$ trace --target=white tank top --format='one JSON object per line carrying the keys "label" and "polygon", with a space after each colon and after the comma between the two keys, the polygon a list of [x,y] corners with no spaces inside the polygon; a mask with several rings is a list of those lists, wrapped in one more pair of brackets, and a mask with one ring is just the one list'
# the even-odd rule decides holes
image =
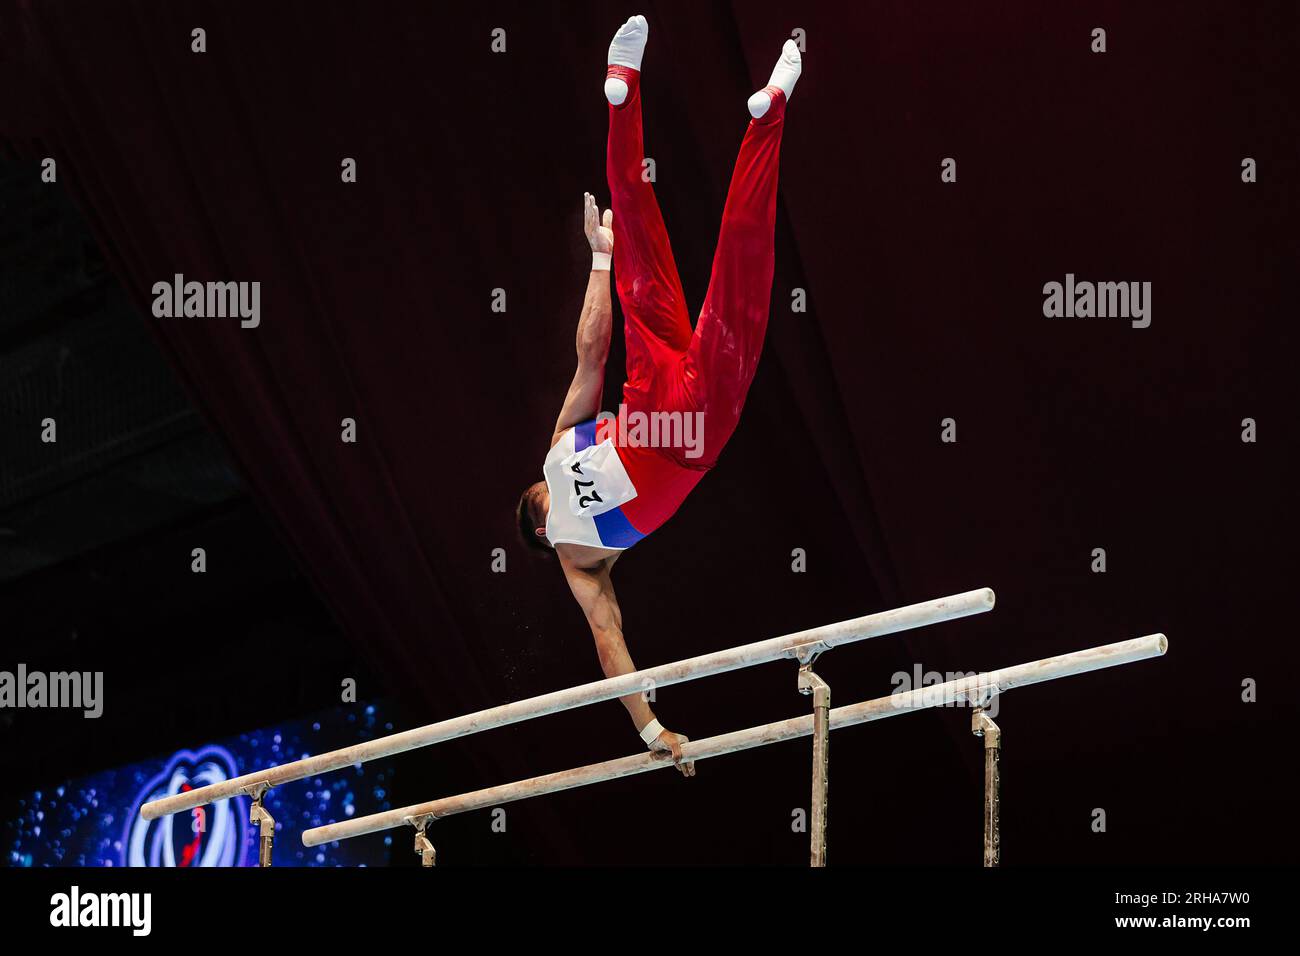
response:
{"label": "white tank top", "polygon": [[[577,449],[576,428],[569,428],[550,450],[544,462],[543,470],[550,497],[545,533],[551,543],[570,543],[623,551],[635,541],[626,541],[626,534],[617,533],[618,526],[627,524],[620,513],[613,514],[620,506],[636,497],[637,492],[611,440]],[[599,517],[607,514],[609,518],[596,521]]]}

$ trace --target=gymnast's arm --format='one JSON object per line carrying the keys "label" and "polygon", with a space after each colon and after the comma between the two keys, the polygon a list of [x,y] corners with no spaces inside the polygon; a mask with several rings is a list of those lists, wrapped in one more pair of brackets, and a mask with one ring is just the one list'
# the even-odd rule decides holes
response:
{"label": "gymnast's arm", "polygon": [[[593,268],[590,273],[576,335],[577,368],[556,423],[552,441],[552,446],[566,430],[582,422],[591,420],[599,412],[612,328],[612,310],[609,268]],[[594,254],[611,255],[613,249],[612,210],[606,210],[603,226],[594,200],[588,193],[585,197],[584,227]]]}
{"label": "gymnast's arm", "polygon": [[[610,577],[610,567],[614,559],[601,560],[585,568],[561,557],[561,566],[575,598],[585,614],[595,640],[599,661],[606,677],[620,676],[636,670],[623,638],[621,613]],[[694,776],[694,763],[681,764],[681,745],[688,739],[665,729],[651,745],[652,751],[670,753],[685,776]],[[627,710],[639,732],[655,718],[642,692],[638,692],[618,698]]]}

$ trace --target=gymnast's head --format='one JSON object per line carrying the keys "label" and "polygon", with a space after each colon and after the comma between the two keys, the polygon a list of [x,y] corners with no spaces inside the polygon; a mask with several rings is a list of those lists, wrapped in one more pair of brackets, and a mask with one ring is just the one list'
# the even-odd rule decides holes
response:
{"label": "gymnast's head", "polygon": [[549,557],[554,555],[553,547],[545,536],[545,529],[549,505],[549,492],[545,481],[538,481],[526,488],[520,497],[517,508],[517,525],[521,540],[527,550],[534,555]]}

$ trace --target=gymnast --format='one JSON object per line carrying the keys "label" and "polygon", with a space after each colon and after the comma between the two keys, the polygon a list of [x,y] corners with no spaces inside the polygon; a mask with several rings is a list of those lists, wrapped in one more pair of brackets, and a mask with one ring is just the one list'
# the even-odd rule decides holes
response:
{"label": "gymnast", "polygon": [[[558,417],[543,466],[544,479],[529,486],[519,500],[517,515],[521,535],[528,547],[556,558],[591,628],[602,669],[608,678],[636,670],[623,639],[622,616],[610,576],[619,555],[663,524],[713,465],[736,426],[763,347],[774,268],[774,229],[779,150],[785,109],[802,68],[798,46],[787,40],[767,86],[748,98],[751,120],[743,140],[727,196],[708,291],[693,330],[662,217],[650,182],[642,177],[641,65],[648,34],[647,19],[636,15],[619,28],[610,44],[604,91],[609,104],[607,171],[612,207],[601,216],[593,196],[584,196],[584,229],[594,255],[577,331],[577,368]],[[611,258],[625,321],[626,381],[617,418],[598,418],[612,325],[609,277]],[[620,698],[649,750],[673,759],[685,776],[694,776],[694,763],[681,763],[684,737],[663,728],[641,692]],[[665,413],[689,416],[703,424],[702,439],[688,447],[645,440],[642,430],[626,427],[629,416],[659,416]]]}

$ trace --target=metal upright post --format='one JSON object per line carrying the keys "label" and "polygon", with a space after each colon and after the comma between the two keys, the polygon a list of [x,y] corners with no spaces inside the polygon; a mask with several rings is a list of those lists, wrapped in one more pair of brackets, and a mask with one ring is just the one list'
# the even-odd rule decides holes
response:
{"label": "metal upright post", "polygon": [[798,686],[801,694],[813,696],[813,743],[812,800],[810,830],[811,849],[810,854],[810,867],[822,867],[826,866],[827,850],[826,836],[828,793],[828,770],[831,688],[812,668],[813,659],[817,656],[814,651],[799,668]]}
{"label": "metal upright post", "polygon": [[987,714],[984,706],[979,706],[974,709],[972,720],[972,734],[983,737],[985,761],[984,788],[984,838],[983,867],[998,867],[1000,863],[1000,773],[1001,730]]}
{"label": "metal upright post", "polygon": [[252,798],[250,812],[250,823],[259,826],[259,867],[268,868],[272,866],[272,857],[275,827],[275,821],[264,805],[264,797],[270,788],[267,784],[261,783],[245,789]]}
{"label": "metal upright post", "polygon": [[408,819],[415,828],[414,852],[421,857],[421,865],[425,868],[434,867],[436,860],[436,850],[426,834],[427,825],[435,818],[431,815],[425,815]]}

